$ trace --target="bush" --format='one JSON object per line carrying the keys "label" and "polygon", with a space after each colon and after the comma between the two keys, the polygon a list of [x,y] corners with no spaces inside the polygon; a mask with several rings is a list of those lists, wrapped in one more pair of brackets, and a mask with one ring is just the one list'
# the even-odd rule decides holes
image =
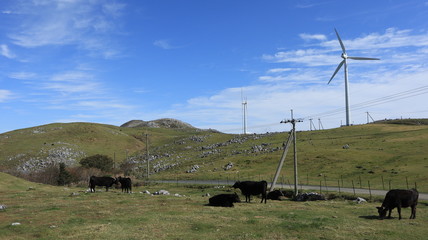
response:
{"label": "bush", "polygon": [[60,163],[59,166],[59,173],[57,182],[59,186],[62,186],[70,184],[72,181],[72,177],[70,173],[65,169],[65,165],[64,163]]}
{"label": "bush", "polygon": [[95,155],[83,158],[80,162],[81,165],[86,168],[96,168],[106,172],[111,171],[113,167],[114,163],[113,159],[110,157],[106,155],[97,154]]}

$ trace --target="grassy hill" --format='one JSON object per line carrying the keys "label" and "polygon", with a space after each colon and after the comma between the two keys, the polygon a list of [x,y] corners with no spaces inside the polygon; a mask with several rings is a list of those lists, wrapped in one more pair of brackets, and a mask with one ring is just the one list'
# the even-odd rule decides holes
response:
{"label": "grassy hill", "polygon": [[[288,136],[287,132],[250,135],[235,135],[191,128],[183,129],[138,127],[132,128],[90,123],[71,123],[63,124],[58,123],[18,130],[0,134],[0,164],[3,171],[17,170],[28,171],[40,168],[51,162],[64,161],[70,166],[76,165],[82,157],[97,154],[105,154],[115,159],[117,166],[125,161],[132,162],[133,174],[143,178],[146,171],[146,141],[145,134],[148,134],[149,143],[151,179],[214,179],[247,180],[272,179],[283,151],[282,147]],[[297,132],[297,149],[299,180],[301,184],[338,186],[352,187],[352,183],[357,187],[367,188],[370,180],[371,188],[404,188],[417,186],[420,191],[428,192],[427,158],[428,126],[423,124],[427,120],[418,120],[419,124],[384,122],[325,130]],[[291,182],[293,177],[292,152],[290,147],[279,181],[286,183]],[[232,167],[226,171],[225,168],[230,162]]]}

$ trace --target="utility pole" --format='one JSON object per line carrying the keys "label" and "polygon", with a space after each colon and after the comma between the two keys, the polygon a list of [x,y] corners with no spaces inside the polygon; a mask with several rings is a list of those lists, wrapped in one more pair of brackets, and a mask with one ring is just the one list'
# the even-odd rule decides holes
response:
{"label": "utility pole", "polygon": [[316,128],[312,120],[314,120],[312,118],[308,120],[310,120],[310,131],[312,131],[312,126],[315,131],[316,129]]}
{"label": "utility pole", "polygon": [[324,129],[320,118],[318,118],[319,126],[319,130]]}
{"label": "utility pole", "polygon": [[374,120],[369,113],[370,112],[366,112],[367,114],[367,124],[369,124],[370,123],[369,118],[371,118],[371,119],[374,123]]}
{"label": "utility pole", "polygon": [[146,140],[146,151],[147,167],[147,179],[149,179],[150,170],[149,169],[149,146],[148,139],[148,135],[147,133],[145,134]]}
{"label": "utility pole", "polygon": [[299,119],[294,119],[293,114],[293,110],[291,110],[291,119],[289,120],[284,120],[279,123],[291,123],[293,127],[291,132],[292,132],[294,152],[294,196],[296,197],[298,194],[298,179],[297,160],[297,149],[296,140],[297,138],[296,133],[295,126],[297,122],[303,122],[303,120]]}

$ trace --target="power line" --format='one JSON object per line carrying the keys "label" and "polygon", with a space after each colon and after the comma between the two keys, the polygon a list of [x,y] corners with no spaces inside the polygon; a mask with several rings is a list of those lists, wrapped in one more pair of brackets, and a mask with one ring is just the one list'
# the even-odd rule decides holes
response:
{"label": "power line", "polygon": [[[428,85],[412,89],[397,93],[378,98],[356,104],[351,106],[353,110],[359,110],[374,106],[404,99],[421,95],[428,93]],[[342,114],[345,108],[339,108],[320,113],[308,116],[302,118],[304,119],[315,118],[322,118]],[[255,125],[250,127],[253,129],[257,129],[267,127],[278,126],[278,123],[268,123],[270,124]],[[239,128],[232,129],[222,130],[228,132],[242,130]],[[425,110],[419,112],[426,112]]]}
{"label": "power line", "polygon": [[[397,93],[379,98],[360,103],[351,106],[353,110],[358,110],[377,105],[399,100],[416,96],[428,93],[428,85],[409,90]],[[343,112],[344,108],[342,108],[344,107],[332,110],[326,112],[313,115],[304,118],[311,118],[316,116],[319,117],[324,117],[336,115]]]}

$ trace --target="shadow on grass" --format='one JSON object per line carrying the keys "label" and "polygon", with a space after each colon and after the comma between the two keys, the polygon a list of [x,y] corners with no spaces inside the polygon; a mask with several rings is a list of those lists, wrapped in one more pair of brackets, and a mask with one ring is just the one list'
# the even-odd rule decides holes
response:
{"label": "shadow on grass", "polygon": [[371,215],[367,216],[359,216],[359,218],[361,218],[371,220],[379,220],[379,216],[375,215]]}

